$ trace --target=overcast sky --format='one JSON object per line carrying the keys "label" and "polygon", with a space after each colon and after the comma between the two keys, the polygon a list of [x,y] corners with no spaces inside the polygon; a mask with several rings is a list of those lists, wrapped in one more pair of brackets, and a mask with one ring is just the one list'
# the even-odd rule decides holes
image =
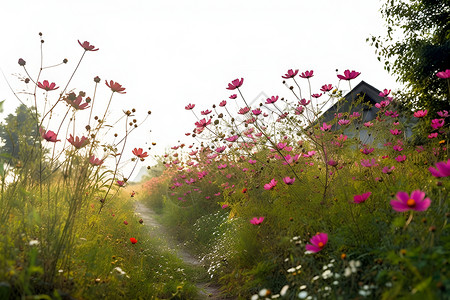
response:
{"label": "overcast sky", "polygon": [[[150,108],[152,116],[129,141],[129,151],[135,147],[148,147],[152,141],[159,143],[152,150],[152,154],[160,154],[179,140],[189,144],[194,142],[183,134],[192,131],[196,119],[183,108],[187,103],[196,103],[199,112],[229,97],[230,93],[226,88],[228,83],[237,78],[244,78],[243,93],[248,99],[252,99],[262,92],[269,96],[276,95],[285,96],[289,94],[281,79],[288,69],[313,70],[315,75],[312,79],[313,91],[319,91],[320,86],[326,83],[338,84],[335,69],[342,73],[346,69],[362,72],[353,85],[363,80],[379,89],[394,88],[398,85],[377,60],[373,48],[365,41],[368,36],[384,34],[384,24],[379,12],[380,0],[288,0],[284,1],[250,0],[135,1],[105,1],[101,0],[53,1],[1,1],[0,8],[0,23],[2,42],[0,49],[0,67],[13,87],[18,91],[26,86],[11,74],[23,72],[17,63],[18,58],[24,58],[33,77],[37,73],[39,64],[39,32],[44,33],[44,65],[50,65],[68,58],[69,64],[45,72],[41,78],[64,85],[83,52],[76,40],[88,41],[101,50],[88,53],[70,87],[91,94],[93,90],[93,78],[98,75],[103,80],[97,101],[107,102],[109,95],[104,79],[117,81],[126,88],[127,94],[114,96],[113,113],[119,115],[123,109],[136,108],[143,116]],[[6,99],[6,113],[11,112],[17,104],[4,79],[0,77],[0,100]]]}

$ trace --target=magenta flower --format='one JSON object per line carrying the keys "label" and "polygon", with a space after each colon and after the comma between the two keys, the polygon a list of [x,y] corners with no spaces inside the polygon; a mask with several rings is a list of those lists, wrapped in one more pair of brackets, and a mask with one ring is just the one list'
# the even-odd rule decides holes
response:
{"label": "magenta flower", "polygon": [[50,142],[54,142],[61,141],[57,139],[57,136],[53,131],[49,130],[46,133],[45,130],[43,128],[39,128],[39,132],[40,132],[42,138]]}
{"label": "magenta flower", "polygon": [[362,159],[361,161],[361,165],[365,167],[369,167],[378,166],[378,164],[376,162],[375,158],[371,158],[373,159]]}
{"label": "magenta flower", "polygon": [[445,119],[434,119],[432,120],[431,121],[431,126],[433,129],[437,129],[443,127],[445,123],[444,120]]}
{"label": "magenta flower", "polygon": [[429,167],[429,170],[432,175],[437,178],[446,177],[450,176],[450,159],[446,162],[444,162],[444,161],[436,163],[436,168],[432,167]]}
{"label": "magenta flower", "polygon": [[391,90],[384,89],[384,90],[379,93],[379,96],[384,98],[385,97],[389,95],[391,91]]}
{"label": "magenta flower", "polygon": [[310,71],[306,71],[302,73],[299,75],[301,78],[305,78],[305,79],[313,77],[313,75],[314,71],[312,70]]}
{"label": "magenta flower", "polygon": [[117,180],[116,182],[119,187],[123,187],[125,185],[125,181]]}
{"label": "magenta flower", "polygon": [[450,69],[446,69],[448,70],[442,71],[437,73],[436,76],[443,79],[446,79],[450,78]]}
{"label": "magenta flower", "polygon": [[353,202],[358,204],[361,203],[365,202],[372,193],[371,192],[367,192],[360,195],[355,195],[354,198]]}
{"label": "magenta flower", "polygon": [[316,253],[322,250],[325,245],[327,244],[328,240],[328,235],[325,233],[318,233],[318,234],[314,236],[310,239],[310,243],[313,245],[308,244],[305,246],[306,250],[311,252]]}
{"label": "magenta flower", "polygon": [[344,126],[349,124],[350,122],[350,120],[344,119],[340,119],[338,122],[339,125]]}
{"label": "magenta flower", "polygon": [[237,98],[237,94],[233,94],[228,97],[231,99],[236,99]]}
{"label": "magenta flower", "polygon": [[301,99],[299,102],[299,104],[305,106],[307,105],[312,101],[308,100],[308,101],[305,99]]}
{"label": "magenta flower", "polygon": [[372,127],[374,124],[373,123],[369,121],[369,122],[364,123],[363,125],[366,127]]}
{"label": "magenta flower", "polygon": [[195,124],[197,127],[198,128],[206,128],[207,125],[211,124],[211,120],[210,118],[207,122],[206,119],[201,119],[201,120],[195,123]]}
{"label": "magenta flower", "polygon": [[398,156],[394,159],[398,162],[404,162],[406,159],[406,155],[400,155]]}
{"label": "magenta flower", "polygon": [[326,163],[329,165],[333,167],[336,167],[338,164],[338,162],[332,159],[331,159]]}
{"label": "magenta flower", "polygon": [[419,110],[415,112],[414,113],[414,117],[418,118],[422,118],[426,116],[428,111],[426,110]]}
{"label": "magenta flower", "polygon": [[94,166],[98,166],[102,165],[104,161],[98,158],[97,158],[93,155],[92,155],[89,160],[90,164]]}
{"label": "magenta flower", "polygon": [[299,106],[295,108],[295,114],[298,115],[302,114],[304,110],[304,107],[303,106]]}
{"label": "magenta flower", "polygon": [[449,116],[450,115],[448,111],[446,110],[442,110],[444,111],[438,111],[437,113],[440,117],[445,118]]}
{"label": "magenta flower", "polygon": [[395,170],[395,166],[390,166],[392,167],[385,166],[387,167],[383,167],[382,172],[386,174],[390,174]]}
{"label": "magenta flower", "polygon": [[222,107],[226,106],[227,102],[228,101],[224,100],[220,102],[219,105],[221,107]]}
{"label": "magenta flower", "polygon": [[223,147],[219,147],[214,150],[218,153],[221,153],[226,150],[226,146],[221,146]]}
{"label": "magenta flower", "polygon": [[411,196],[408,195],[408,193],[401,191],[396,194],[396,199],[390,200],[390,204],[394,210],[400,212],[409,211],[407,210],[423,211],[427,210],[431,203],[431,201],[429,198],[425,198],[425,192],[420,190],[416,190],[411,193]]}
{"label": "magenta flower", "polygon": [[247,107],[246,107],[239,109],[238,114],[240,114],[244,115],[250,111],[251,110]]}
{"label": "magenta flower", "polygon": [[297,75],[299,71],[298,69],[294,71],[291,69],[286,72],[288,73],[281,77],[286,79],[293,78]]}
{"label": "magenta flower", "polygon": [[387,107],[390,103],[390,101],[386,100],[382,101],[380,103],[376,103],[375,106],[376,107],[379,109]]}
{"label": "magenta flower", "polygon": [[202,111],[201,110],[201,115],[207,115],[211,113],[213,111],[206,109],[208,110]]}
{"label": "magenta flower", "polygon": [[320,90],[323,92],[327,92],[333,89],[333,88],[332,84],[326,84],[322,86]]}
{"label": "magenta flower", "polygon": [[85,40],[82,44],[79,39],[78,41],[79,45],[83,48],[86,50],[84,51],[97,51],[100,49],[96,48],[95,50],[95,46],[90,44],[90,43],[86,41]]}
{"label": "magenta flower", "polygon": [[77,110],[83,110],[89,107],[87,102],[83,103],[82,102],[82,96],[79,96],[77,97],[72,93],[67,97],[63,99],[70,105]]}
{"label": "magenta flower", "polygon": [[111,79],[109,83],[105,80],[106,85],[113,91],[111,92],[116,92],[121,94],[125,94],[127,92],[124,92],[125,88],[120,84],[117,82],[115,82],[112,80]]}
{"label": "magenta flower", "polygon": [[274,179],[272,179],[269,183],[264,185],[264,189],[267,190],[271,190],[277,185],[277,181]]}
{"label": "magenta flower", "polygon": [[390,133],[393,135],[399,135],[403,132],[401,130],[395,129],[390,129]]}
{"label": "magenta flower", "polygon": [[233,135],[235,136],[232,136],[224,139],[227,140],[229,142],[233,142],[237,140],[238,139],[238,135]]}
{"label": "magenta flower", "polygon": [[188,110],[192,110],[195,106],[195,104],[187,104],[189,105],[185,106],[185,109]]}
{"label": "magenta flower", "polygon": [[264,104],[271,104],[275,103],[278,99],[280,97],[276,96],[272,96],[272,97],[266,99],[266,103]]}
{"label": "magenta flower", "polygon": [[38,87],[47,91],[50,91],[58,89],[60,87],[56,87],[56,84],[54,82],[50,83],[46,80],[45,80],[41,83],[42,82],[38,82]]}
{"label": "magenta flower", "polygon": [[360,72],[353,71],[347,70],[345,70],[344,73],[344,75],[337,75],[338,78],[342,80],[346,80],[348,81],[354,79],[360,75]]}
{"label": "magenta flower", "polygon": [[318,93],[320,94],[316,93],[311,95],[312,97],[317,99],[318,98],[322,96],[322,93]]}
{"label": "magenta flower", "polygon": [[220,207],[223,209],[225,209],[229,207],[229,205],[228,204],[224,204]]}
{"label": "magenta flower", "polygon": [[259,225],[264,221],[264,217],[258,217],[260,218],[255,217],[254,218],[250,220],[250,223],[254,225]]}
{"label": "magenta flower", "polygon": [[291,178],[289,177],[285,177],[284,176],[283,181],[286,185],[292,185],[295,181],[295,177]]}
{"label": "magenta flower", "polygon": [[432,133],[428,135],[428,138],[431,139],[435,138],[439,135],[438,134],[437,132],[433,133]]}
{"label": "magenta flower", "polygon": [[360,152],[366,155],[367,155],[373,152],[374,150],[374,148],[369,148],[365,147],[362,149],[360,149]]}
{"label": "magenta flower", "polygon": [[236,79],[231,82],[233,83],[229,83],[227,89],[229,90],[233,90],[240,87],[241,85],[242,87],[243,82],[243,78],[240,79],[242,80]]}
{"label": "magenta flower", "polygon": [[74,138],[70,133],[70,137],[67,139],[75,148],[79,149],[82,148],[88,144],[89,142],[88,138],[87,138],[83,136],[80,139],[78,136]]}
{"label": "magenta flower", "polygon": [[254,110],[252,110],[252,113],[256,116],[261,114],[263,112],[258,108]]}
{"label": "magenta flower", "polygon": [[330,125],[328,125],[324,122],[323,121],[323,126],[319,128],[323,131],[326,131],[330,130],[332,126]]}

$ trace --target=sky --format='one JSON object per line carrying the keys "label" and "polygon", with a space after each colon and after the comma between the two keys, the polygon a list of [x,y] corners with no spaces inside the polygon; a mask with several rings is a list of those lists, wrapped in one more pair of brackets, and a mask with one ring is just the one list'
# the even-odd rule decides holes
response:
{"label": "sky", "polygon": [[[126,88],[126,95],[114,94],[110,119],[119,118],[124,110],[135,108],[139,120],[151,109],[152,115],[128,138],[126,151],[130,152],[135,147],[149,148],[156,141],[149,154],[159,155],[180,141],[188,145],[195,141],[183,134],[192,131],[196,118],[183,108],[189,103],[196,104],[196,111],[207,109],[225,99],[231,94],[226,88],[229,82],[237,78],[244,78],[243,93],[250,101],[262,93],[269,95],[289,96],[289,92],[283,84],[281,76],[289,69],[314,70],[312,81],[313,91],[318,91],[323,84],[330,83],[337,86],[336,68],[341,75],[346,69],[362,72],[353,85],[363,80],[379,89],[396,89],[400,85],[383,68],[366,38],[385,34],[384,23],[379,12],[382,2],[378,0],[317,0],[313,1],[295,0],[276,1],[264,0],[214,0],[171,1],[137,0],[120,1],[86,0],[71,1],[55,0],[19,0],[0,2],[0,24],[3,45],[0,49],[0,68],[6,78],[0,77],[0,100],[5,100],[5,111],[0,119],[13,112],[18,103],[7,84],[18,92],[27,87],[14,74],[25,74],[16,61],[20,58],[25,59],[32,77],[37,75],[40,61],[40,41],[38,33],[43,32],[44,65],[57,64],[67,57],[68,63],[59,67],[44,70],[41,77],[64,87],[84,51],[76,41],[88,41],[101,50],[86,54],[69,87],[77,91],[82,90],[91,96],[94,86],[93,78],[98,75],[101,79],[96,100],[97,108],[104,108],[109,100],[110,92],[103,80],[114,80]],[[83,133],[84,126],[80,126],[79,135]],[[63,112],[54,116],[55,121]],[[49,128],[57,123],[49,123]]]}

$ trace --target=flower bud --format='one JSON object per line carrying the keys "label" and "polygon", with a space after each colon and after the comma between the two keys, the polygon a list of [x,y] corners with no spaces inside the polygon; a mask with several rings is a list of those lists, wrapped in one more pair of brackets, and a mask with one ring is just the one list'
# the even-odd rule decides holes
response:
{"label": "flower bud", "polygon": [[18,63],[20,66],[25,66],[26,62],[26,61],[21,58],[19,58]]}
{"label": "flower bud", "polygon": [[94,79],[94,82],[99,83],[100,81],[100,79],[97,75]]}

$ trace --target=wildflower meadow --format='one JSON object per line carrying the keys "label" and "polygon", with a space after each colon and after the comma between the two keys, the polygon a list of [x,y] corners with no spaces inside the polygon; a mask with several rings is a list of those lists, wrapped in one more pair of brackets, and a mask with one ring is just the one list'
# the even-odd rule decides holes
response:
{"label": "wildflower meadow", "polygon": [[[198,107],[195,102],[185,102],[185,113],[193,115],[185,133],[192,143],[172,143],[150,168],[143,182],[132,183],[130,179],[150,158],[150,149],[127,142],[136,129],[146,125],[152,111],[140,112],[131,106],[121,112],[117,119],[111,119],[115,104],[128,88],[111,78],[76,78],[83,86],[74,86],[73,81],[87,56],[101,55],[101,49],[87,41],[74,41],[81,54],[76,66],[66,74],[67,81],[52,76],[51,69],[65,67],[68,60],[46,66],[44,40],[40,33],[41,60],[36,70],[28,70],[29,60],[18,58],[18,80],[22,87],[13,93],[20,106],[1,123],[2,152],[0,156],[0,299],[359,299],[450,299],[449,175],[449,112],[445,110],[408,109],[387,86],[373,99],[352,89],[365,74],[349,69],[332,76],[313,90],[314,70],[289,69],[279,77],[289,96],[271,95],[259,103],[247,99],[245,78],[221,79],[228,98],[217,100],[208,107]],[[441,70],[434,74],[445,88],[450,87],[450,70]],[[175,243],[192,255],[192,259],[173,250]],[[137,211],[137,202],[148,207],[153,215]]]}

